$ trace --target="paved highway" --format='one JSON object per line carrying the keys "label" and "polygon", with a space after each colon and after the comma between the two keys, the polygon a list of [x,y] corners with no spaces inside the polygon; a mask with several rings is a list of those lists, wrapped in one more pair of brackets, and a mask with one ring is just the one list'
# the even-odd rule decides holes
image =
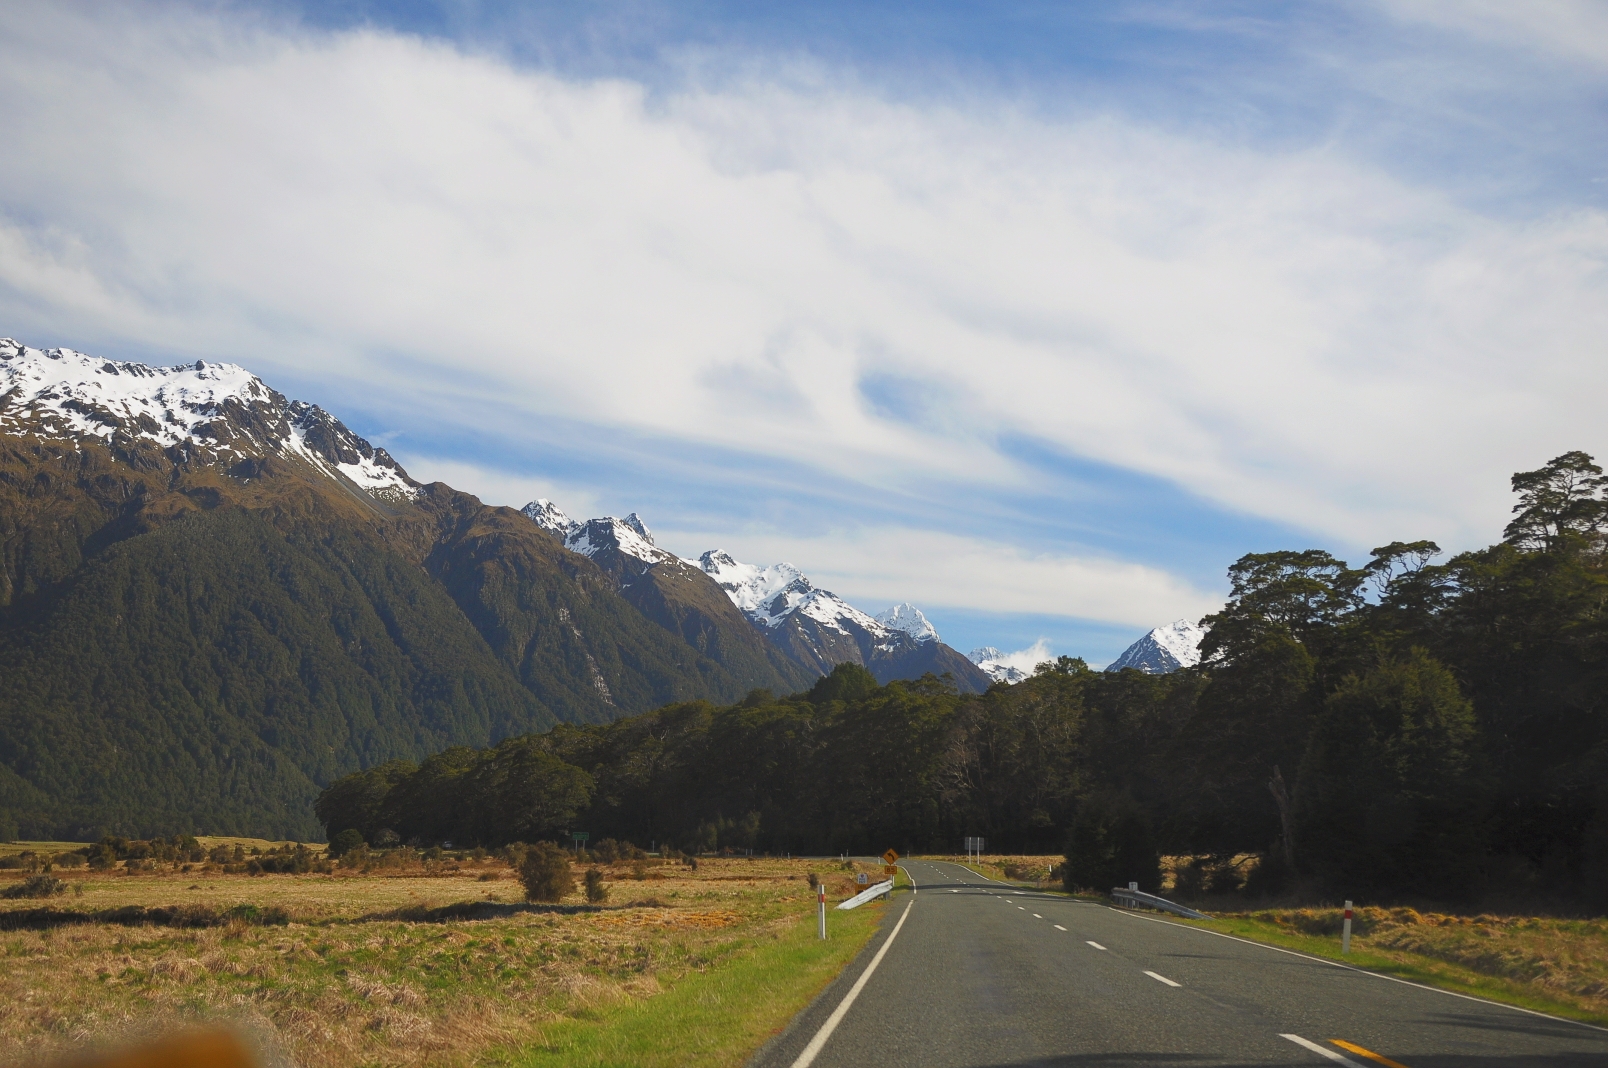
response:
{"label": "paved highway", "polygon": [[1062,1066],[1082,1068],[1260,1066],[1454,1068],[1608,1068],[1608,1032],[1399,982],[1149,917],[994,883],[954,863],[905,862],[918,892],[895,894],[879,934],[852,966],[754,1060],[754,1068],[970,1068],[974,1066]]}

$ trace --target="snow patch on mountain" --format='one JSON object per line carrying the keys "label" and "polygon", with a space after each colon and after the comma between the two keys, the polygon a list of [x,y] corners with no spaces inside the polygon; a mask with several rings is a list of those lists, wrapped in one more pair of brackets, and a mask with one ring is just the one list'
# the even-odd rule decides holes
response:
{"label": "snow patch on mountain", "polygon": [[910,603],[906,602],[893,606],[873,618],[890,630],[902,631],[919,642],[939,640],[939,635],[935,628],[919,609]]}
{"label": "snow patch on mountain", "polygon": [[327,473],[338,473],[377,497],[415,497],[417,488],[386,451],[373,448],[318,406],[289,400],[239,365],[204,362],[164,367],[101,359],[68,348],[34,349],[8,338],[0,338],[0,429],[44,434],[74,440],[143,439],[164,448],[204,449],[225,458],[275,453],[297,455]]}
{"label": "snow patch on mountain", "polygon": [[589,557],[607,549],[613,549],[651,565],[675,559],[674,555],[656,546],[650,532],[635,512],[624,518],[604,517],[577,524],[565,537],[566,548]]}
{"label": "snow patch on mountain", "polygon": [[1120,657],[1107,666],[1106,671],[1115,671],[1130,668],[1153,674],[1162,674],[1197,665],[1201,659],[1199,646],[1207,631],[1196,623],[1186,619],[1181,619],[1170,624],[1155,628],[1128,648]]}
{"label": "snow patch on mountain", "polygon": [[1038,664],[1054,658],[1045,640],[1041,639],[1028,648],[1007,654],[995,647],[985,646],[972,650],[968,655],[968,659],[995,682],[1013,685],[1030,677]]}
{"label": "snow patch on mountain", "polygon": [[574,520],[549,499],[536,499],[519,510],[539,526],[560,536],[568,550],[591,557],[604,550],[613,549],[650,565],[674,559],[674,555],[656,546],[652,534],[635,511],[624,518],[604,517],[581,521]]}
{"label": "snow patch on mountain", "polygon": [[565,538],[581,524],[570,517],[552,501],[545,499],[537,499],[524,506],[520,511],[542,528]]}
{"label": "snow patch on mountain", "polygon": [[851,625],[864,629],[879,639],[888,637],[890,630],[871,616],[854,608],[829,591],[817,589],[799,569],[789,563],[764,566],[741,563],[722,550],[709,550],[699,557],[697,564],[724,589],[735,605],[756,624],[773,628],[781,625],[796,612],[825,626],[847,634]]}

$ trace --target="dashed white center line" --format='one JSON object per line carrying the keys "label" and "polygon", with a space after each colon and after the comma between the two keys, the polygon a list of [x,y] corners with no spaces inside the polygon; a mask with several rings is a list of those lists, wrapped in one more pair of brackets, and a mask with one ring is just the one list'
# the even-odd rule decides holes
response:
{"label": "dashed white center line", "polygon": [[1152,971],[1146,970],[1144,974],[1170,987],[1180,987],[1180,984],[1161,975]]}
{"label": "dashed white center line", "polygon": [[1042,919],[1043,917],[1039,914],[1032,914],[1034,918],[1038,918]]}
{"label": "dashed white center line", "polygon": [[1053,925],[1056,929],[1065,932],[1067,929],[1057,924]]}
{"label": "dashed white center line", "polygon": [[1099,950],[1106,951],[1106,947],[1092,940],[1085,943]]}
{"label": "dashed white center line", "polygon": [[1281,1037],[1320,1055],[1336,1063],[1349,1066],[1353,1068],[1364,1068],[1359,1063],[1334,1051],[1294,1034],[1280,1034]]}

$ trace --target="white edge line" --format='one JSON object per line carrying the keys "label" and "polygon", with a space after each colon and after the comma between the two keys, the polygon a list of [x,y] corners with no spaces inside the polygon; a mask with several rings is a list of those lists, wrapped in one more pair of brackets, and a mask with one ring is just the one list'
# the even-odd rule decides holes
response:
{"label": "white edge line", "polygon": [[1332,1050],[1310,1041],[1298,1035],[1285,1033],[1279,1036],[1333,1061],[1351,1068],[1364,1068],[1361,1064]]}
{"label": "white edge line", "polygon": [[848,1011],[894,941],[908,916],[914,902],[912,897],[899,920],[870,963],[826,1021],[793,1063],[791,1068],[808,1068],[823,1049],[825,1044]]}
{"label": "white edge line", "polygon": [[1181,984],[1172,980],[1153,971],[1145,970],[1144,974],[1162,983],[1175,988],[1181,987]]}
{"label": "white edge line", "polygon": [[1179,930],[1192,931],[1233,940],[1259,948],[1297,957],[1346,970],[1365,976],[1387,980],[1431,992],[1594,1030],[1608,1033],[1608,1028],[1588,1023],[1507,1004],[1476,996],[1443,989],[1307,954],[1204,928],[1191,926],[1155,917],[1144,916],[1108,905],[1109,910],[1128,918],[1167,925]]}
{"label": "white edge line", "polygon": [[904,871],[907,879],[910,883],[913,894],[918,894],[919,890],[913,877],[904,865],[898,865],[899,869]]}

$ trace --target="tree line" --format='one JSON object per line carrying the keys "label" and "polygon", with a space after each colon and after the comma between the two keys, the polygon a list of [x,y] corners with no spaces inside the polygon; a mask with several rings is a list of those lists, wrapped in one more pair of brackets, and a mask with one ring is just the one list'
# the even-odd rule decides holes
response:
{"label": "tree line", "polygon": [[1228,569],[1232,592],[1222,611],[1207,618],[1201,666],[1167,675],[1097,672],[1065,656],[1018,684],[962,696],[938,677],[879,686],[863,668],[841,664],[806,692],[780,697],[758,690],[732,706],[686,701],[602,726],[565,725],[483,749],[451,748],[416,765],[395,761],[341,778],[321,795],[315,811],[329,832],[483,846],[561,839],[571,831],[693,851],[726,849],[805,853],[955,850],[964,836],[981,835],[1002,852],[1066,852],[1068,881],[1100,889],[1132,879],[1154,885],[1158,853],[1197,856],[1197,874],[1218,890],[1239,888],[1235,854],[1263,853],[1255,878],[1269,891],[1295,880],[1361,897],[1417,896],[1446,900],[1542,890],[1608,905],[1608,552],[1608,482],[1590,456],[1574,451],[1512,479],[1518,504],[1500,543],[1447,558],[1431,541],[1389,543],[1357,568],[1321,549],[1248,554]]}

